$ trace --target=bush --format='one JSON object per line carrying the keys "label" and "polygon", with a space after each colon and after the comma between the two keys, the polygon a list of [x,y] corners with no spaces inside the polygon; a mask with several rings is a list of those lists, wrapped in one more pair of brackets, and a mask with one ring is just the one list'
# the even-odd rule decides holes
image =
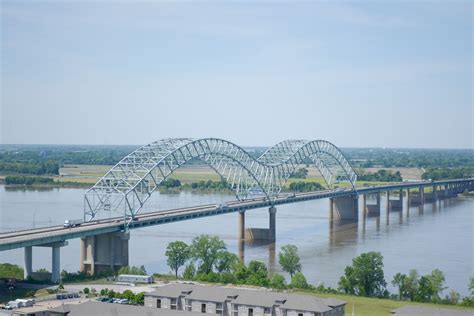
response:
{"label": "bush", "polygon": [[83,289],[83,293],[85,294],[89,294],[90,293],[90,289],[86,287]]}
{"label": "bush", "polygon": [[233,273],[229,272],[223,272],[221,273],[220,274],[220,282],[225,284],[232,283],[236,283],[236,278]]}
{"label": "bush", "polygon": [[19,280],[23,280],[24,274],[24,270],[20,266],[12,264],[6,263],[2,263],[4,264],[0,264],[0,278],[13,278]]}
{"label": "bush", "polygon": [[287,287],[285,279],[283,276],[277,273],[274,273],[271,278],[269,283],[270,287],[277,289],[284,289]]}
{"label": "bush", "polygon": [[296,272],[298,273],[295,273],[291,280],[291,284],[289,285],[293,288],[300,289],[309,289],[310,287],[310,286],[307,282],[306,278],[305,277],[301,272]]}

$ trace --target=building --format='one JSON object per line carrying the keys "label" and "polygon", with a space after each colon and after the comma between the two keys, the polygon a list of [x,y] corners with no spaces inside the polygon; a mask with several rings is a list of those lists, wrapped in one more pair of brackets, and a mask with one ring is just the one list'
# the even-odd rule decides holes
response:
{"label": "building", "polygon": [[180,310],[193,312],[227,316],[325,316],[343,316],[346,302],[331,298],[321,298],[310,295],[303,295],[263,290],[198,285],[194,284],[169,284],[154,291],[145,294],[145,307],[169,310]]}
{"label": "building", "polygon": [[154,282],[154,280],[152,276],[144,275],[132,275],[122,274],[117,277],[117,282],[130,283],[141,283],[150,284]]}
{"label": "building", "polygon": [[442,308],[430,306],[407,305],[393,310],[390,312],[395,316],[474,316],[474,310],[467,310],[447,308]]}
{"label": "building", "polygon": [[127,316],[196,316],[201,314],[182,311],[174,311],[162,309],[148,308],[140,306],[106,303],[94,301],[86,301],[79,303],[73,303],[61,305],[53,308],[22,308],[8,312],[12,312],[11,316],[83,316],[104,315]]}

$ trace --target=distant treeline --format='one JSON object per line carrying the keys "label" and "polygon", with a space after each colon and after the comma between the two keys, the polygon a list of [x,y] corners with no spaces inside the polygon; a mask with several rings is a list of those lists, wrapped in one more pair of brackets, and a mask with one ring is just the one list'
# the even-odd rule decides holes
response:
{"label": "distant treeline", "polygon": [[33,174],[35,175],[52,174],[56,175],[59,174],[59,163],[55,161],[47,160],[48,161],[28,162],[8,162],[0,161],[0,173],[7,174]]}
{"label": "distant treeline", "polygon": [[426,180],[429,179],[433,180],[450,179],[469,178],[474,176],[474,168],[430,168],[425,172],[423,173],[422,178]]}
{"label": "distant treeline", "polygon": [[53,178],[44,177],[26,176],[6,176],[5,179],[5,184],[8,185],[29,185],[48,184],[53,184],[55,183]]}
{"label": "distant treeline", "polygon": [[[114,165],[139,146],[63,146],[41,145],[0,145],[0,174],[32,174],[36,175],[49,174],[58,174],[59,168],[64,165],[71,164]],[[460,150],[402,149],[362,148],[344,148],[343,152],[353,166],[362,168],[375,167],[407,167],[430,168],[452,168],[467,167],[474,168],[474,149]],[[265,151],[264,147],[244,148],[255,158],[259,157]],[[303,168],[296,171],[292,176],[298,178],[306,178],[307,171]],[[203,164],[198,160],[192,160],[189,164]],[[303,164],[311,165],[312,161],[308,158]]]}
{"label": "distant treeline", "polygon": [[367,181],[388,182],[400,182],[402,181],[402,177],[399,171],[394,172],[385,170],[386,169],[381,169],[374,173],[366,173],[362,170],[357,171],[358,175],[357,180],[362,181]]}
{"label": "distant treeline", "polygon": [[225,181],[213,181],[211,180],[195,182],[188,184],[183,184],[177,179],[170,178],[163,181],[160,185],[161,187],[169,189],[178,188],[190,189],[197,190],[225,190],[230,188],[229,184]]}
{"label": "distant treeline", "polygon": [[415,167],[419,168],[440,167],[474,167],[474,150],[470,149],[460,149],[456,150],[440,149],[398,149],[368,148],[347,148],[342,150],[353,166],[365,168],[374,167],[382,167],[386,168],[393,167]]}
{"label": "distant treeline", "polygon": [[308,192],[322,190],[323,188],[321,184],[316,182],[294,182],[289,185],[288,190],[294,192]]}
{"label": "distant treeline", "polygon": [[[223,190],[230,189],[230,185],[225,181],[211,181],[213,180],[195,182],[188,184],[183,184],[177,179],[168,178],[159,185],[163,188],[172,189],[178,188],[198,190]],[[284,188],[284,191],[301,192],[308,192],[313,191],[322,190],[323,188],[321,184],[316,182],[295,182]]]}

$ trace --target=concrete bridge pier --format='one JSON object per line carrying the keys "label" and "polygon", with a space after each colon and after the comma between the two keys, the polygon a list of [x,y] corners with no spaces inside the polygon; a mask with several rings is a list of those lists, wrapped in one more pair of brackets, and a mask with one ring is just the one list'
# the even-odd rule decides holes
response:
{"label": "concrete bridge pier", "polygon": [[330,221],[337,220],[341,220],[358,221],[358,195],[352,196],[346,196],[340,197],[330,198]]}
{"label": "concrete bridge pier", "polygon": [[[41,245],[38,247],[51,247],[52,251],[52,255],[51,280],[54,283],[60,283],[60,248],[68,245],[67,241],[62,242],[58,242]],[[32,269],[33,254],[32,250],[32,246],[24,247],[24,278],[27,279],[34,276]]]}
{"label": "concrete bridge pier", "polygon": [[245,211],[239,211],[238,214],[238,239],[242,240],[245,239]]}
{"label": "concrete bridge pier", "polygon": [[409,187],[406,191],[406,202],[407,216],[409,215],[409,211],[411,204],[411,193]]}
{"label": "concrete bridge pier", "polygon": [[115,271],[124,266],[128,266],[129,262],[129,232],[120,232],[116,233],[109,233],[81,238],[80,247],[80,271],[92,275],[105,271]]}
{"label": "concrete bridge pier", "polygon": [[376,193],[376,204],[368,204],[367,201],[367,194],[363,194],[363,217],[365,218],[368,216],[380,216],[380,193]]}
{"label": "concrete bridge pier", "polygon": [[269,209],[269,228],[249,228],[245,229],[245,212],[239,212],[239,227],[238,229],[239,239],[252,240],[257,240],[273,242],[276,240],[276,207],[272,206]]}
{"label": "concrete bridge pier", "polygon": [[24,248],[24,278],[27,279],[32,276],[32,246],[28,246]]}

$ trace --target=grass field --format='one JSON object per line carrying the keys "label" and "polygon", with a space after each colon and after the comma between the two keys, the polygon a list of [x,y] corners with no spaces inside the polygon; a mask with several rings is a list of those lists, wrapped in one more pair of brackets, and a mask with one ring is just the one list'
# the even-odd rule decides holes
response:
{"label": "grass field", "polygon": [[[93,184],[113,166],[79,165],[67,165],[60,169],[60,176],[55,177],[56,180],[63,183],[74,182],[76,183]],[[181,167],[172,174],[172,178],[180,180],[183,184],[208,180],[219,181],[220,177],[216,172],[207,166],[199,165],[190,165]],[[287,180],[287,186],[294,182],[299,182],[303,181],[320,183],[323,187],[327,187],[323,178],[315,167],[307,167],[308,171],[308,177],[304,179],[299,179],[291,178]],[[411,179],[418,178],[422,171],[417,168],[387,168],[393,171],[400,171],[403,176]],[[387,184],[383,182],[358,181],[359,186],[365,185]],[[338,183],[338,187],[348,187],[351,185],[347,183]],[[378,170],[377,168],[370,168],[365,171],[374,172]],[[303,164],[299,167],[305,167]]]}
{"label": "grass field", "polygon": [[418,305],[457,309],[470,309],[465,307],[449,305],[431,304],[417,303],[397,301],[385,299],[381,299],[361,297],[357,297],[345,295],[337,294],[316,294],[317,296],[324,297],[331,297],[339,299],[347,302],[345,313],[347,315],[352,315],[353,307],[354,302],[354,316],[378,316],[393,315],[389,312],[392,310],[406,305]]}

